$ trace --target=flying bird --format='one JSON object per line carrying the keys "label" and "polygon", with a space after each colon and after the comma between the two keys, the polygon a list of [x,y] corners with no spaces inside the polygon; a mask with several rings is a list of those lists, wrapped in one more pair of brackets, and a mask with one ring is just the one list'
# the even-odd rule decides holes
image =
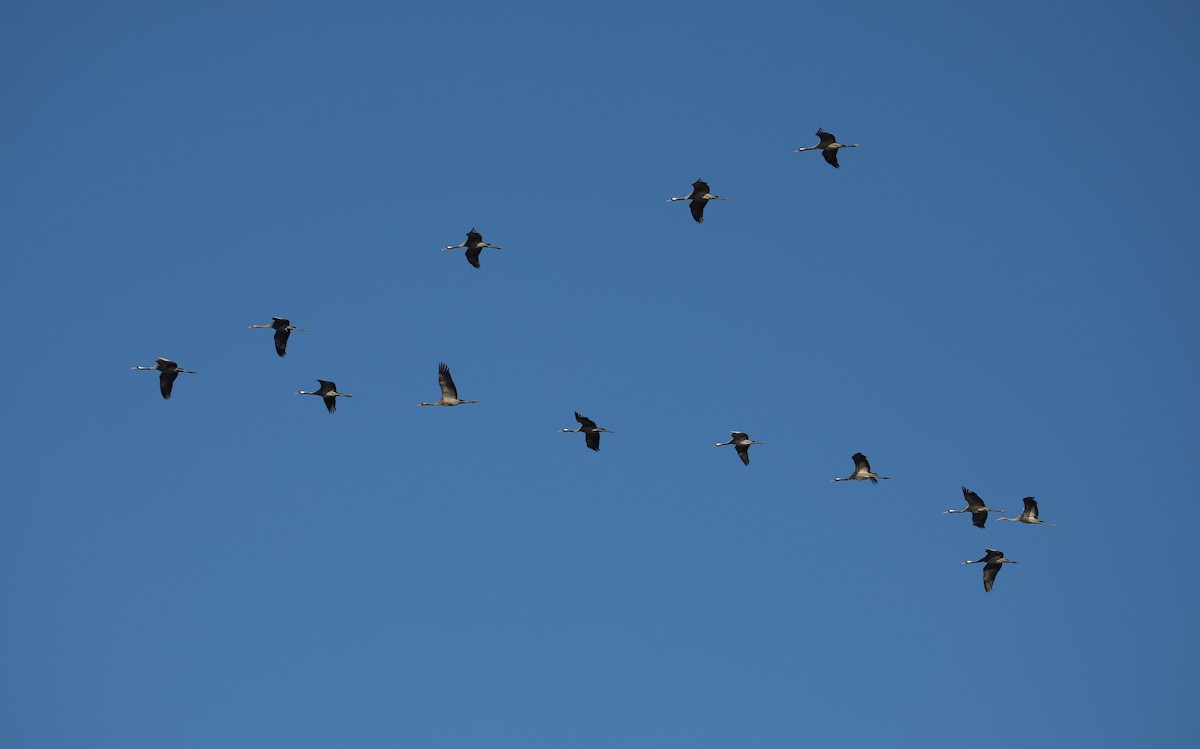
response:
{"label": "flying bird", "polygon": [[461,404],[474,403],[478,403],[478,400],[462,400],[458,398],[456,387],[452,379],[449,367],[444,363],[440,363],[438,367],[438,382],[441,392],[441,397],[438,401],[431,403],[424,402],[417,404],[420,406],[456,406]]}
{"label": "flying bird", "polygon": [[1055,524],[1047,523],[1039,519],[1039,514],[1038,505],[1034,497],[1023,497],[1024,508],[1023,512],[1017,518],[1011,518],[999,517],[996,521],[1004,521],[1019,522],[1027,524],[1044,524],[1056,528]]}
{"label": "flying bird", "polygon": [[669,198],[668,203],[683,200],[690,200],[690,209],[692,216],[697,223],[704,223],[703,213],[705,206],[709,200],[730,200],[730,198],[716,196],[710,193],[709,185],[701,179],[691,184],[694,188],[691,194],[685,196]]}
{"label": "flying bird", "polygon": [[336,411],[336,397],[354,397],[350,394],[342,393],[336,391],[336,387],[335,382],[317,379],[321,387],[316,391],[299,391],[295,394],[299,394],[321,396],[330,415]]}
{"label": "flying bird", "polygon": [[746,433],[737,431],[730,431],[731,440],[724,443],[717,443],[713,447],[733,445],[743,463],[748,466],[750,462],[749,451],[749,446],[755,444],[767,444],[764,442],[759,442],[750,439]]}
{"label": "flying bird", "polygon": [[160,357],[156,357],[156,364],[152,366],[136,366],[131,368],[135,370],[155,370],[160,371],[160,391],[164,399],[170,399],[174,383],[179,373],[197,373],[196,371],[183,369],[178,366],[176,362]]}
{"label": "flying bird", "polygon": [[275,329],[274,340],[275,348],[278,355],[281,358],[286,356],[286,347],[291,332],[293,331],[305,333],[310,331],[301,329],[291,325],[289,319],[278,317],[272,317],[273,323],[266,325],[251,325],[247,327],[250,329]]}
{"label": "flying bird", "polygon": [[479,234],[474,227],[467,234],[467,238],[466,242],[456,245],[443,247],[443,251],[451,250],[466,247],[465,257],[471,265],[476,268],[481,268],[479,258],[482,250],[484,247],[500,250],[504,247],[495,246],[484,242],[480,233]]}
{"label": "flying bird", "polygon": [[585,434],[585,442],[587,447],[594,451],[599,451],[600,447],[600,433],[605,432],[614,433],[609,430],[598,427],[595,422],[575,411],[575,419],[579,422],[580,426],[574,429],[568,429],[564,428],[559,431],[564,432],[581,432]]}
{"label": "flying bird", "polygon": [[881,476],[871,471],[870,465],[865,455],[858,451],[852,456],[855,466],[854,470],[850,476],[846,477],[832,478],[831,482],[855,480],[870,480],[873,484],[877,484],[879,479],[889,480],[890,476]]}
{"label": "flying bird", "polygon": [[943,514],[964,513],[971,513],[973,525],[978,528],[983,529],[987,520],[988,512],[1006,512],[1003,510],[999,510],[995,508],[986,507],[983,501],[978,494],[969,490],[964,486],[962,489],[963,495],[968,505],[966,509],[959,510],[953,509],[948,510]]}
{"label": "flying bird", "polygon": [[1015,560],[1009,560],[1004,557],[1002,551],[991,549],[985,549],[986,553],[984,557],[978,560],[968,560],[961,563],[967,565],[977,563],[985,563],[983,574],[983,581],[985,592],[990,592],[994,584],[995,579],[1003,564],[1008,563],[1020,563]]}
{"label": "flying bird", "polygon": [[795,152],[799,152],[815,150],[821,150],[824,158],[829,164],[835,168],[840,168],[837,159],[838,150],[842,148],[855,147],[859,147],[859,144],[843,144],[836,142],[836,137],[832,134],[824,131],[823,129],[819,128],[815,135],[821,140],[816,146],[795,149]]}

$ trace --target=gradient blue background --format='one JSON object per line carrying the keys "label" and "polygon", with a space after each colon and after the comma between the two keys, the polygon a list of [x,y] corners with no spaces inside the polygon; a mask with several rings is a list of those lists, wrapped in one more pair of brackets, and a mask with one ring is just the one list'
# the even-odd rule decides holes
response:
{"label": "gradient blue background", "polygon": [[[1198,612],[1193,555],[1197,416],[1197,5],[1186,3],[467,3],[6,3],[0,9],[2,295],[5,406],[0,511],[0,746],[7,748],[415,747],[1194,747]],[[1032,493],[1055,528],[992,522],[981,532],[957,514],[963,484],[1012,513]],[[732,201],[710,205],[703,226],[673,203],[699,176]],[[161,355],[191,369],[164,403],[153,374],[129,371]],[[863,147],[842,153],[838,172],[809,152],[818,125]],[[245,329],[278,314],[307,329],[278,360],[268,332]],[[485,250],[480,271],[447,251],[473,225],[504,252]],[[597,455],[566,434],[576,408],[611,430]],[[985,596],[975,560],[988,545],[1018,560]],[[469,406],[435,410],[437,362],[447,361]],[[352,394],[332,417],[299,391],[319,377]],[[831,484],[860,449],[890,482]],[[733,428],[765,442],[745,469],[721,442]]]}

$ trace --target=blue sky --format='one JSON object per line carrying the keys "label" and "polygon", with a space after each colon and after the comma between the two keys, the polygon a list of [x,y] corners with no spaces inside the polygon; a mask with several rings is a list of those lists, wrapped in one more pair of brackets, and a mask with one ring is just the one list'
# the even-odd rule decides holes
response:
{"label": "blue sky", "polygon": [[[0,293],[8,396],[0,506],[0,702],[2,747],[434,747],[1195,746],[1200,733],[1189,718],[1200,619],[1190,554],[1196,407],[1195,6],[1184,3],[915,3],[598,5],[322,3],[44,3],[0,7],[0,164],[6,267]],[[981,532],[957,514],[963,484],[1012,513],[1032,494],[1054,528],[992,522]],[[152,373],[129,371],[162,355],[192,370],[163,402]],[[701,226],[676,202],[699,177],[732,201],[711,204]],[[856,144],[836,172],[811,152],[818,126]],[[973,565],[987,546],[1017,560],[986,595]],[[479,271],[448,251],[473,226],[505,251],[485,250]],[[438,361],[448,362],[468,407],[433,409]],[[303,328],[281,361],[259,325],[275,314]],[[577,409],[613,431],[595,455],[568,428]],[[862,450],[891,482],[831,484]],[[320,377],[353,394],[332,417],[306,391]],[[722,442],[733,428],[764,442],[746,468]]]}

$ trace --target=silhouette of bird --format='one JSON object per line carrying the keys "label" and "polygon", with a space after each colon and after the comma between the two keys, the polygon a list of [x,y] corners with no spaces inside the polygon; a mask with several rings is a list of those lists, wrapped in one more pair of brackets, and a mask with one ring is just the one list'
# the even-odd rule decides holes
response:
{"label": "silhouette of bird", "polygon": [[131,368],[135,370],[159,370],[160,391],[164,399],[170,399],[174,383],[179,373],[197,373],[197,371],[182,369],[175,362],[161,357],[156,357],[156,364],[152,366],[136,366]]}
{"label": "silhouette of bird", "polygon": [[594,451],[599,451],[600,447],[600,433],[605,432],[614,433],[609,430],[598,427],[595,422],[575,411],[575,419],[579,422],[580,426],[575,429],[568,429],[564,428],[559,431],[564,432],[581,432],[585,434],[585,442],[587,447]]}
{"label": "silhouette of bird", "polygon": [[724,443],[717,443],[713,447],[733,445],[743,463],[748,466],[750,462],[749,451],[749,446],[755,444],[767,444],[764,442],[759,442],[750,439],[746,433],[737,431],[731,431],[731,440]]}
{"label": "silhouette of bird", "polygon": [[478,400],[460,400],[457,395],[457,390],[448,367],[445,363],[440,363],[438,369],[438,382],[441,392],[441,397],[438,401],[431,403],[424,402],[417,404],[420,406],[453,406],[470,403],[478,403]]}
{"label": "silhouette of bird", "polygon": [[870,465],[865,455],[858,451],[852,456],[855,466],[854,470],[850,476],[846,477],[832,478],[831,482],[847,481],[852,480],[870,480],[873,484],[877,484],[879,479],[889,480],[890,476],[881,476],[871,471]]}
{"label": "silhouette of bird", "polygon": [[1023,497],[1024,510],[1018,517],[1014,518],[999,517],[996,521],[1004,521],[1019,522],[1027,524],[1044,524],[1056,528],[1055,524],[1047,523],[1039,519],[1039,514],[1038,505],[1034,497]]}
{"label": "silhouette of bird", "polygon": [[705,206],[709,200],[730,200],[730,198],[716,196],[710,193],[709,185],[701,179],[691,184],[694,188],[691,194],[685,196],[669,198],[668,203],[683,200],[690,200],[690,209],[692,216],[697,223],[704,223],[703,213]]}
{"label": "silhouette of bird", "polygon": [[961,563],[965,565],[980,563],[985,563],[983,574],[983,581],[985,592],[990,592],[994,584],[995,579],[1003,564],[1008,563],[1020,563],[1015,560],[1009,560],[1003,557],[1003,552],[998,550],[985,548],[986,553],[984,557],[978,560],[968,560]]}
{"label": "silhouette of bird", "polygon": [[336,387],[335,382],[318,379],[318,383],[322,386],[316,391],[299,391],[295,394],[299,394],[321,396],[330,415],[336,411],[336,397],[354,397],[350,394],[342,393],[336,391]]}
{"label": "silhouette of bird", "polygon": [[443,247],[443,251],[451,250],[466,247],[465,257],[474,268],[481,268],[479,260],[482,249],[485,247],[500,250],[504,247],[495,246],[484,242],[481,234],[476,231],[474,227],[467,233],[467,238],[466,242],[456,245]]}
{"label": "silhouette of bird", "polygon": [[987,520],[988,512],[1006,512],[1003,510],[999,510],[995,508],[986,507],[982,499],[974,492],[969,490],[964,486],[962,488],[963,496],[967,503],[968,507],[962,510],[950,509],[943,514],[964,513],[970,513],[972,516],[972,523],[978,528],[983,529]]}
{"label": "silhouette of bird", "polygon": [[795,149],[795,152],[800,152],[814,150],[821,150],[824,158],[829,164],[835,168],[840,168],[837,159],[838,150],[842,148],[859,147],[859,144],[843,144],[836,142],[836,138],[833,134],[826,132],[819,128],[816,135],[821,141],[815,146]]}
{"label": "silhouette of bird", "polygon": [[286,356],[286,347],[291,332],[293,331],[305,333],[310,331],[297,328],[291,325],[289,319],[278,317],[272,317],[273,323],[266,325],[251,325],[247,327],[250,329],[266,329],[270,328],[275,330],[274,339],[275,348],[278,355],[281,358]]}

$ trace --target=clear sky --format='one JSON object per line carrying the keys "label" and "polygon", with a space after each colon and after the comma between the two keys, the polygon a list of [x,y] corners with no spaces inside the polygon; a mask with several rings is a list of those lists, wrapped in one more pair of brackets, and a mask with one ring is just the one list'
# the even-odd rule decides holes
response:
{"label": "clear sky", "polygon": [[[1197,411],[1197,7],[1187,2],[464,3],[14,2],[0,6],[1,339],[6,398],[0,479],[0,746],[6,749],[423,748],[1194,747],[1199,618],[1193,558]],[[956,514],[964,484],[1011,514],[1032,494],[1053,528],[991,521],[982,532]],[[699,177],[724,197],[698,226],[678,197]],[[191,370],[164,402],[153,373],[130,371],[162,355]],[[836,171],[809,152],[819,126],[854,144]],[[433,409],[438,361],[449,363],[467,407]],[[472,226],[504,251],[484,250],[479,271],[450,251]],[[261,325],[275,314],[303,328],[280,360]],[[988,546],[1016,560],[985,595],[977,560]],[[572,433],[576,409],[613,431],[594,454]],[[736,428],[763,442],[745,468],[730,448],[711,449]],[[331,417],[309,391],[319,377],[352,394]],[[858,450],[892,481],[840,483]]]}

